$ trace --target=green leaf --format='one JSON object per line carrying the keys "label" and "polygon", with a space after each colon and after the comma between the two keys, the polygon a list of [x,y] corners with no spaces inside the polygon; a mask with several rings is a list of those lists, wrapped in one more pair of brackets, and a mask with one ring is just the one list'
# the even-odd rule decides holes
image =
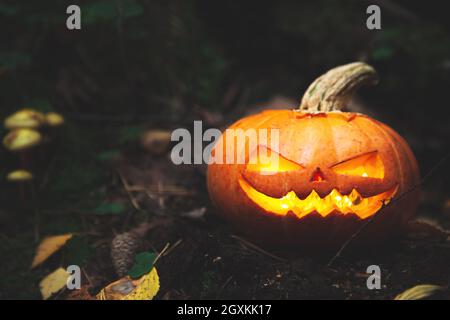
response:
{"label": "green leaf", "polygon": [[11,16],[13,16],[17,14],[20,10],[19,6],[16,5],[0,4],[0,15]]}
{"label": "green leaf", "polygon": [[124,204],[115,202],[103,202],[93,211],[97,214],[121,214],[125,211],[126,207]]}
{"label": "green leaf", "polygon": [[19,67],[29,65],[31,61],[31,57],[29,54],[20,52],[11,51],[9,52],[0,52],[0,66],[3,66],[11,69],[15,69]]}
{"label": "green leaf", "polygon": [[49,112],[53,110],[52,106],[50,101],[46,99],[36,98],[35,99],[31,99],[25,103],[24,102],[24,106],[32,108],[42,112]]}
{"label": "green leaf", "polygon": [[[82,19],[83,23],[87,24],[91,24],[102,21],[110,21],[116,19],[118,16],[118,9],[117,2],[109,0],[102,0],[91,3],[82,6]],[[143,13],[143,7],[138,3],[132,0],[126,0],[122,2],[121,12],[123,18],[133,17],[139,15]]]}
{"label": "green leaf", "polygon": [[390,47],[386,46],[384,46],[374,50],[372,53],[372,58],[375,60],[386,60],[390,59],[393,55],[394,54],[394,50]]}
{"label": "green leaf", "polygon": [[154,263],[156,259],[157,255],[156,253],[148,252],[141,252],[135,256],[135,263],[131,269],[128,274],[131,278],[136,279],[150,272],[153,267]]}
{"label": "green leaf", "polygon": [[142,126],[129,126],[121,129],[119,135],[119,142],[121,143],[125,143],[130,141],[135,140],[141,135],[144,129]]}
{"label": "green leaf", "polygon": [[102,152],[97,155],[97,159],[101,161],[107,161],[111,159],[120,155],[120,151],[118,150],[107,150]]}
{"label": "green leaf", "polygon": [[73,264],[78,265],[82,265],[89,257],[91,253],[91,249],[87,241],[84,237],[76,236],[71,239],[65,244],[65,250],[66,254],[67,264],[71,265]]}
{"label": "green leaf", "polygon": [[386,28],[388,29],[383,29],[381,32],[381,39],[385,40],[383,41],[394,40],[400,38],[402,35],[401,29],[399,28]]}
{"label": "green leaf", "polygon": [[143,12],[144,11],[142,6],[134,1],[124,1],[123,4],[123,14],[125,18],[132,17],[134,17],[142,14]]}

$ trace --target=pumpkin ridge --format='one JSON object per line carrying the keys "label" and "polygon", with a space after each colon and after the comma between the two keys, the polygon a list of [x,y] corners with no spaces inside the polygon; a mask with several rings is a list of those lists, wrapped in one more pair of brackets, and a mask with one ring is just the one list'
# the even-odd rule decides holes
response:
{"label": "pumpkin ridge", "polygon": [[399,179],[398,184],[403,188],[405,184],[404,181],[404,167],[397,149],[397,144],[393,139],[392,135],[388,132],[381,126],[377,123],[379,122],[374,121],[369,118],[365,119],[370,123],[373,128],[382,134],[389,143],[390,147],[392,151],[395,155],[397,165],[399,165],[401,171],[397,176]]}
{"label": "pumpkin ridge", "polygon": [[[338,143],[335,130],[333,129],[333,125],[329,122],[331,122],[331,120],[327,118],[327,124],[329,128],[330,133],[329,135],[331,138],[332,148],[331,148],[333,151],[333,156],[335,160],[337,160],[339,159],[338,155],[337,148]],[[346,124],[348,123],[346,122],[345,122]]]}

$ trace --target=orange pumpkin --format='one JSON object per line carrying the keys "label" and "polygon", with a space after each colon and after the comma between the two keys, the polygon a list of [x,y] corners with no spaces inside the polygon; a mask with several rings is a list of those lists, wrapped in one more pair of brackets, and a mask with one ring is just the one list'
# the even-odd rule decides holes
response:
{"label": "orange pumpkin", "polygon": [[[273,244],[298,246],[306,248],[318,247],[333,248],[340,246],[361,228],[370,218],[372,222],[366,225],[356,241],[359,245],[381,241],[399,233],[413,215],[418,203],[419,170],[414,156],[406,142],[390,127],[363,114],[339,111],[347,105],[355,90],[362,84],[376,82],[376,74],[373,68],[363,63],[357,62],[335,68],[318,78],[308,89],[298,110],[268,110],[242,119],[233,124],[229,129],[259,129],[278,130],[278,143],[272,144],[270,135],[265,143],[259,143],[252,149],[248,142],[239,143],[222,134],[213,150],[213,156],[219,149],[224,158],[231,155],[236,159],[240,156],[245,160],[241,163],[212,163],[208,166],[207,183],[210,197],[222,216],[245,234],[258,241]],[[262,151],[276,161],[261,161]]]}

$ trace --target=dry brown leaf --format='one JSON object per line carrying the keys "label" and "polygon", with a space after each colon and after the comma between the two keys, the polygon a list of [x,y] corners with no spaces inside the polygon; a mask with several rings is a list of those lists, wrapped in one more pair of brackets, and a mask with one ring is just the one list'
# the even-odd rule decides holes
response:
{"label": "dry brown leaf", "polygon": [[414,238],[430,238],[445,239],[450,236],[450,231],[444,229],[437,221],[427,218],[419,218],[410,222],[408,225],[408,236]]}
{"label": "dry brown leaf", "polygon": [[181,213],[181,216],[195,220],[201,219],[204,217],[206,210],[206,208],[204,207],[199,207],[201,208],[197,208],[190,211]]}
{"label": "dry brown leaf", "polygon": [[418,300],[426,298],[433,295],[434,294],[439,291],[441,291],[445,289],[444,287],[436,285],[425,284],[423,285],[418,285],[403,292],[397,295],[394,299],[395,300]]}
{"label": "dry brown leaf", "polygon": [[70,275],[66,270],[62,268],[58,268],[58,269],[48,275],[41,281],[39,285],[42,296],[44,300],[48,299],[50,297],[55,293],[59,291],[66,286],[67,280]]}
{"label": "dry brown leaf", "polygon": [[167,130],[151,129],[153,130],[148,130],[143,133],[140,138],[140,142],[143,149],[148,152],[153,154],[160,155],[165,153],[168,151],[171,140],[171,130]]}
{"label": "dry brown leaf", "polygon": [[41,242],[36,250],[36,253],[33,261],[31,265],[31,269],[41,264],[49,258],[53,254],[61,248],[68,240],[72,238],[73,234],[65,234],[63,235],[53,236],[47,237],[43,240]]}

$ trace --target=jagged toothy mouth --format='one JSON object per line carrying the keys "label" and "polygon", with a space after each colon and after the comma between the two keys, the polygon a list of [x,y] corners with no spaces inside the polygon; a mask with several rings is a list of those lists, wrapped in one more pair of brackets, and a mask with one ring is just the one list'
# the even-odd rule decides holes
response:
{"label": "jagged toothy mouth", "polygon": [[285,216],[289,212],[293,212],[299,219],[315,211],[324,218],[333,212],[338,212],[344,215],[353,213],[362,219],[368,218],[376,213],[382,206],[388,204],[398,191],[398,185],[397,185],[382,193],[369,197],[363,198],[356,189],[353,189],[349,195],[342,195],[338,190],[334,189],[327,195],[321,198],[314,189],[303,201],[298,197],[294,191],[289,192],[281,198],[276,198],[268,196],[258,191],[249,184],[245,179],[242,178],[238,180],[242,189],[253,202],[266,211],[281,216]]}

